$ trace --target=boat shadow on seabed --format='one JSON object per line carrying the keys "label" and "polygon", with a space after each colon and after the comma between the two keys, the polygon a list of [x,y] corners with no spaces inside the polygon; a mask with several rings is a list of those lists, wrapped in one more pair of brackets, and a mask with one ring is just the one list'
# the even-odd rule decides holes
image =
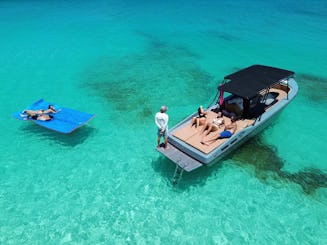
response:
{"label": "boat shadow on seabed", "polygon": [[320,188],[327,188],[327,174],[321,170],[316,168],[306,168],[297,172],[292,173],[286,170],[283,170],[284,162],[278,155],[277,150],[273,147],[264,143],[261,137],[256,137],[252,140],[240,147],[238,151],[231,154],[231,157],[234,163],[241,166],[250,165],[254,168],[254,173],[257,178],[264,183],[267,184],[273,185],[275,181],[286,183],[293,183],[299,185],[304,193],[307,195],[312,195]]}
{"label": "boat shadow on seabed", "polygon": [[[293,173],[283,170],[284,164],[283,160],[278,155],[275,148],[264,143],[259,135],[240,147],[237,151],[230,154],[226,159],[232,160],[233,164],[243,168],[247,168],[251,165],[254,170],[254,174],[262,183],[275,186],[275,182],[280,182],[287,186],[288,183],[298,184],[306,195],[314,195],[319,188],[327,188],[327,174],[321,170],[316,168],[309,168]],[[200,186],[205,185],[206,179],[218,173],[219,169],[221,169],[224,161],[223,160],[211,167],[203,167],[193,172],[185,173],[183,176],[182,181],[175,182],[173,175],[176,166],[169,159],[160,156],[160,157],[152,162],[153,169],[161,174],[167,179],[172,180],[172,184],[176,187],[178,183],[178,189],[183,190],[190,188],[190,186],[198,185]]]}

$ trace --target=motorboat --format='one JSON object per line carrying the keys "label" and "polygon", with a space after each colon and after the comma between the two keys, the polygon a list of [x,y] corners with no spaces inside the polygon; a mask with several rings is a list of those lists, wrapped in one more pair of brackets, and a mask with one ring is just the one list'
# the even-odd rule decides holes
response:
{"label": "motorboat", "polygon": [[[294,99],[298,92],[298,85],[294,79],[295,73],[292,71],[274,67],[262,65],[253,65],[235,72],[224,77],[223,81],[218,87],[217,95],[213,103],[206,108],[206,122],[198,127],[192,124],[192,119],[198,117],[198,112],[194,112],[169,130],[168,137],[168,150],[161,147],[156,149],[162,154],[176,164],[176,168],[173,181],[178,181],[183,171],[189,172],[204,166],[209,166],[216,163],[231,152],[271,124],[280,112]],[[211,122],[217,117],[219,111],[222,113],[225,126],[231,123],[231,118],[236,119],[237,129],[229,138],[217,138],[216,136],[224,130],[224,125],[219,129],[204,136],[208,132],[202,130],[206,123]],[[211,144],[203,144],[204,137],[215,139]]]}

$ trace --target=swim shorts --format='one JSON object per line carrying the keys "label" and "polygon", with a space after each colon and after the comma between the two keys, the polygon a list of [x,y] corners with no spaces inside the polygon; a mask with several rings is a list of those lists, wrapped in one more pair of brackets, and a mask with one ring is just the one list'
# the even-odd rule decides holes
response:
{"label": "swim shorts", "polygon": [[232,134],[230,131],[226,130],[220,133],[220,138],[229,138],[233,135]]}
{"label": "swim shorts", "polygon": [[162,137],[167,138],[168,136],[168,130],[166,129],[162,134],[160,129],[159,128],[157,133],[158,137]]}

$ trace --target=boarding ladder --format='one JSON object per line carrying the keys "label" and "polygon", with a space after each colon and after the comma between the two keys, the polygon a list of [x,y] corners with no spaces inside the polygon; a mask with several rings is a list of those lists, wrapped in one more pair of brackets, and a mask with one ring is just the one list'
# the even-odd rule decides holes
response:
{"label": "boarding ladder", "polygon": [[182,177],[183,171],[184,173],[184,168],[182,167],[178,164],[176,164],[176,166],[174,174],[172,181],[173,185],[176,186],[179,182]]}

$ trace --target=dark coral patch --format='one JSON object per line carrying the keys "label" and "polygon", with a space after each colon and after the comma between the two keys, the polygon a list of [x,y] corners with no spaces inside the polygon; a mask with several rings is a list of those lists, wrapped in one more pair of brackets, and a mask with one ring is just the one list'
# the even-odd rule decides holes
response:
{"label": "dark coral patch", "polygon": [[327,15],[324,11],[321,11],[317,10],[317,11],[305,9],[298,6],[299,7],[294,8],[293,11],[294,13],[302,16],[306,16],[312,18],[325,18]]}
{"label": "dark coral patch", "polygon": [[150,36],[147,49],[141,54],[132,54],[118,59],[104,58],[100,59],[91,67],[87,70],[83,76],[83,85],[91,89],[95,95],[100,96],[106,100],[104,102],[112,104],[117,112],[129,113],[129,115],[140,119],[145,117],[152,120],[153,115],[161,104],[175,105],[175,107],[197,103],[197,101],[207,101],[214,92],[215,86],[209,83],[214,80],[208,73],[196,65],[196,54],[184,47],[170,45]]}
{"label": "dark coral patch", "polygon": [[308,74],[298,74],[296,78],[297,82],[300,84],[301,88],[301,93],[310,99],[310,101],[318,103],[325,102],[327,102],[327,96],[326,98],[327,90],[327,79],[325,78],[312,75]]}
{"label": "dark coral patch", "polygon": [[308,168],[310,169],[305,169],[300,171],[296,173],[281,172],[279,175],[280,177],[297,184],[301,186],[303,191],[307,194],[311,194],[315,192],[318,188],[326,188],[327,186],[327,174],[322,171],[318,169],[312,168]]}
{"label": "dark coral patch", "polygon": [[305,169],[295,173],[291,173],[287,171],[283,170],[284,163],[282,159],[278,156],[276,149],[263,143],[259,136],[249,141],[238,149],[238,151],[232,154],[232,158],[236,164],[243,167],[248,164],[254,168],[255,176],[259,179],[266,184],[273,184],[273,181],[281,181],[285,183],[289,183],[287,182],[298,184],[302,189],[304,193],[309,194],[313,194],[319,188],[327,188],[327,174],[320,170],[315,168]]}
{"label": "dark coral patch", "polygon": [[227,32],[221,31],[211,30],[207,30],[209,31],[204,31],[203,34],[209,37],[218,39],[224,41],[233,42],[242,40],[241,39],[241,38]]}

